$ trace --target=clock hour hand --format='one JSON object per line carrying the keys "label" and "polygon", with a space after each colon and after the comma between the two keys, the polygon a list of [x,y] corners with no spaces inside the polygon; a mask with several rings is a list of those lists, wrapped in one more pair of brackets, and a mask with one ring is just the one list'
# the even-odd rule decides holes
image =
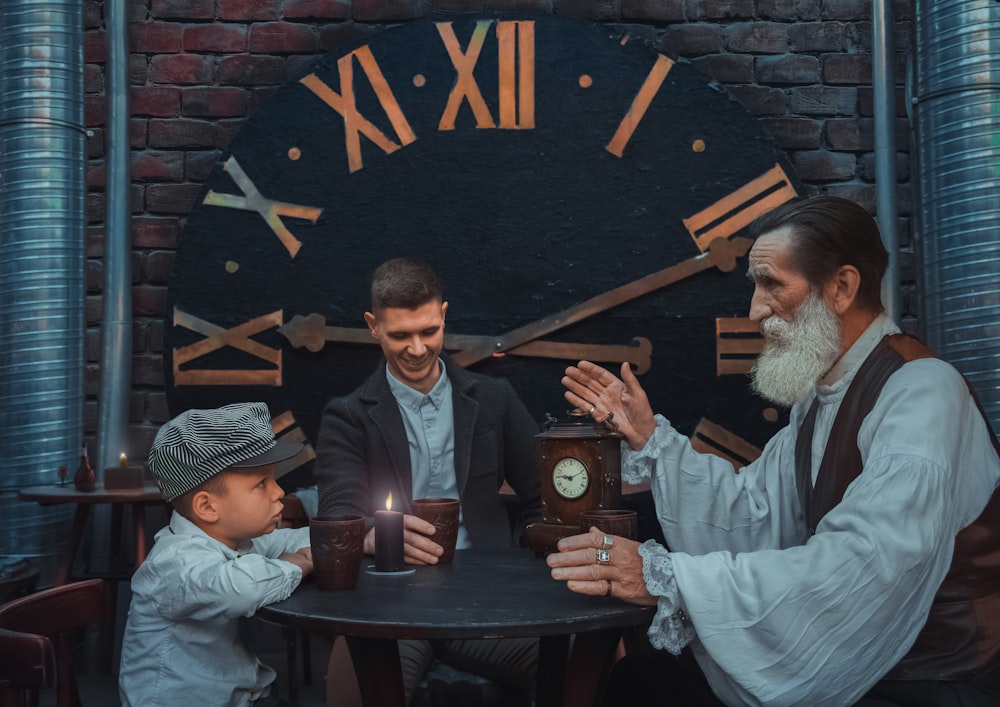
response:
{"label": "clock hour hand", "polygon": [[[645,373],[650,368],[652,347],[650,340],[644,337],[635,337],[631,345],[605,345],[542,341],[530,341],[504,352],[515,355],[549,358],[573,361],[583,359],[601,362],[628,362],[634,367],[637,374]],[[304,316],[298,314],[278,330],[295,349],[303,347],[313,352],[321,351],[327,341],[372,345],[376,343],[368,329],[344,327],[327,326],[322,315],[315,313]],[[446,334],[444,338],[444,349],[465,351],[472,347],[487,345],[493,341],[493,337],[457,334]]]}
{"label": "clock hour hand", "polygon": [[730,272],[735,268],[737,258],[746,255],[753,241],[749,238],[737,237],[732,239],[718,238],[713,241],[706,252],[596,296],[577,305],[511,331],[501,336],[456,352],[453,356],[460,365],[466,367],[497,353],[510,352],[530,341],[661,288],[680,281],[715,266],[722,272]]}
{"label": "clock hour hand", "polygon": [[[630,363],[638,376],[649,371],[651,363],[652,342],[646,337],[635,337],[629,345],[613,345],[591,344],[548,341],[530,341],[507,350],[499,355],[507,354],[576,361],[583,359],[599,362]],[[456,357],[461,355],[471,347],[490,344],[495,339],[485,336],[445,335],[445,348],[450,351],[458,350]]]}

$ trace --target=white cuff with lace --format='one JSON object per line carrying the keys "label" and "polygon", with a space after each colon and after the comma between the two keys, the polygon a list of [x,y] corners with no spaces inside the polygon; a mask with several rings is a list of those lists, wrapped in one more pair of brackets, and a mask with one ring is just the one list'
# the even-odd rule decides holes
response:
{"label": "white cuff with lace", "polygon": [[671,425],[667,419],[658,414],[653,417],[657,423],[655,430],[641,450],[632,450],[626,442],[622,442],[622,480],[628,483],[636,484],[651,478],[658,458],[664,449],[680,440],[684,439]]}
{"label": "white cuff with lace", "polygon": [[674,575],[673,564],[669,551],[652,540],[646,540],[638,549],[642,562],[643,577],[648,591],[651,595],[658,597],[657,611],[647,632],[651,643],[656,649],[665,650],[676,655],[695,638],[695,630],[683,608],[683,602]]}

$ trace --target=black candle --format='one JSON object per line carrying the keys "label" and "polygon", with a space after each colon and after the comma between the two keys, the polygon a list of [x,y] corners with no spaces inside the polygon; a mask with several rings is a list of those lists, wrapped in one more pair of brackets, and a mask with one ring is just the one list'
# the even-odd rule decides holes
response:
{"label": "black candle", "polygon": [[375,571],[380,572],[396,572],[404,569],[403,537],[403,513],[391,511],[391,493],[387,500],[387,510],[375,512]]}

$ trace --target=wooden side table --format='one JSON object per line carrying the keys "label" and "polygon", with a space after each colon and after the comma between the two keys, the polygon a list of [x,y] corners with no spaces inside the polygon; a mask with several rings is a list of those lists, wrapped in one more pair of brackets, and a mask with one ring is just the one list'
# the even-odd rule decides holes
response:
{"label": "wooden side table", "polygon": [[[157,487],[153,484],[146,484],[141,487],[106,489],[102,483],[98,483],[92,492],[80,492],[71,482],[64,485],[54,484],[27,487],[18,491],[20,500],[36,502],[43,506],[73,503],[75,507],[68,547],[58,563],[54,582],[56,586],[65,585],[72,580],[84,530],[93,504],[110,504],[112,524],[109,540],[109,571],[105,573],[91,573],[97,577],[110,580],[106,584],[110,607],[117,608],[117,580],[130,578],[146,557],[145,511],[148,506],[165,503]],[[123,510],[126,505],[131,508],[133,539],[133,557],[130,565],[121,560],[121,540],[123,536]],[[107,630],[104,642],[104,664],[110,669],[113,644],[113,631]]]}
{"label": "wooden side table", "polygon": [[98,483],[93,492],[82,492],[69,483],[64,485],[54,484],[29,487],[19,490],[18,495],[21,500],[38,502],[42,506],[74,503],[75,509],[67,551],[58,564],[55,580],[56,586],[65,584],[70,580],[77,558],[84,529],[93,504],[112,504],[112,531],[110,535],[109,557],[116,561],[121,561],[120,542],[122,535],[122,512],[125,504],[131,508],[134,543],[133,572],[146,557],[145,512],[146,506],[164,503],[157,487],[153,483],[134,488],[105,489],[102,483]]}

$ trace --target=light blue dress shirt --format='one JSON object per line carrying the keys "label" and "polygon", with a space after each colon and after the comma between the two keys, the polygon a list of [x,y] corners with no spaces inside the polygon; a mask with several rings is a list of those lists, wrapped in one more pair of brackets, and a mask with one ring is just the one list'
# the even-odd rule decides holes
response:
{"label": "light blue dress shirt", "polygon": [[[441,375],[433,388],[426,394],[419,392],[394,377],[387,365],[386,372],[389,387],[398,404],[408,442],[411,468],[412,498],[459,498],[455,468],[454,413],[451,382],[447,375],[444,361],[440,359]],[[459,528],[456,543],[456,549],[469,548],[471,544],[460,509]]]}
{"label": "light blue dress shirt", "polygon": [[153,548],[132,579],[133,596],[124,634],[119,682],[122,707],[168,707],[206,705],[217,707],[244,707],[268,692],[276,671],[260,662],[241,640],[241,618],[252,616],[260,607],[287,598],[301,581],[301,569],[296,565],[275,558],[310,545],[309,529],[280,529],[260,537],[235,550],[209,536],[187,519],[174,511],[168,525],[156,534]]}

